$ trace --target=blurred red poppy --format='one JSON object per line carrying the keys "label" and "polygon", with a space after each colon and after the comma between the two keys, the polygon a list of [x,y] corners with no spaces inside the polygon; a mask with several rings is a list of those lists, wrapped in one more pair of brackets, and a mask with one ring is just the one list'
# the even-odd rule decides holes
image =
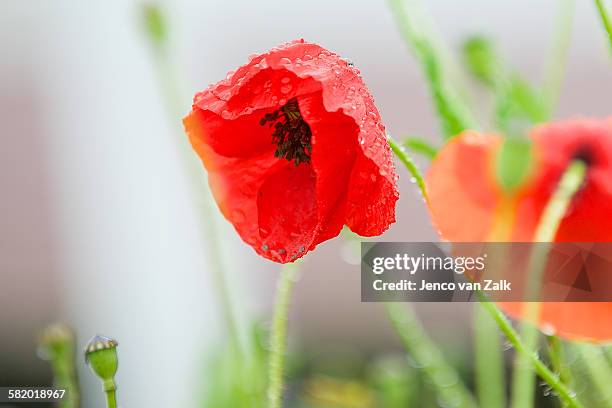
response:
{"label": "blurred red poppy", "polygon": [[245,242],[266,258],[283,263],[297,259],[320,243],[337,235],[345,224],[354,232],[363,236],[380,235],[395,221],[395,204],[398,198],[397,178],[383,125],[372,97],[357,69],[345,60],[317,45],[298,40],[277,47],[264,54],[252,56],[247,64],[228,74],[226,79],[195,95],[191,113],[183,121],[191,143],[208,171],[209,182],[218,206]]}
{"label": "blurred red poppy", "polygon": [[[450,141],[433,162],[427,176],[431,213],[435,224],[444,238],[453,241],[531,241],[542,213],[561,176],[572,160],[580,159],[588,165],[585,181],[576,195],[556,234],[555,242],[612,242],[612,120],[581,119],[537,126],[530,135],[533,145],[534,162],[526,183],[513,193],[505,193],[496,182],[494,168],[502,138],[495,135],[467,132]],[[566,338],[600,341],[612,340],[612,303],[542,303],[540,325]],[[501,306],[513,316],[521,317],[522,303],[506,303]]]}

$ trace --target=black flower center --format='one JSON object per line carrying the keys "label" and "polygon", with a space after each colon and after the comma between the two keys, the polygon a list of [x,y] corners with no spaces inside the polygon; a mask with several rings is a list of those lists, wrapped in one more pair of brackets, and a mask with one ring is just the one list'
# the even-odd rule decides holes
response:
{"label": "black flower center", "polygon": [[260,125],[264,126],[269,122],[269,127],[274,129],[272,136],[272,142],[278,146],[273,156],[279,158],[283,158],[289,161],[293,161],[297,167],[301,162],[310,163],[312,148],[311,141],[312,133],[310,127],[303,119],[299,109],[297,98],[292,98],[284,105],[279,109],[265,115],[260,121]]}

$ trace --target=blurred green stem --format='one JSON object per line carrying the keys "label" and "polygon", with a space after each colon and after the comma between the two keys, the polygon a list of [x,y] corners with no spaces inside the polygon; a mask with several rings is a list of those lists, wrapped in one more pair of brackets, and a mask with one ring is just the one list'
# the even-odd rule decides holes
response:
{"label": "blurred green stem", "polygon": [[603,352],[603,349],[599,347],[587,344],[576,344],[575,347],[582,357],[582,361],[586,367],[593,383],[601,396],[600,400],[603,405],[602,408],[612,408],[612,371]]}
{"label": "blurred green stem", "polygon": [[76,352],[75,335],[71,328],[62,324],[54,324],[45,328],[42,334],[39,342],[41,357],[49,361],[53,372],[53,377],[54,387],[66,390],[66,397],[59,402],[59,408],[79,408],[80,402],[80,395],[75,358]]}
{"label": "blurred green stem", "polygon": [[445,138],[450,138],[473,126],[471,115],[467,106],[459,97],[458,93],[451,85],[447,79],[439,52],[435,47],[431,37],[419,24],[423,17],[414,15],[417,8],[414,0],[388,0],[391,9],[406,43],[410,46],[424,73],[434,102]]}
{"label": "blurred green stem", "polygon": [[192,149],[182,129],[181,119],[187,112],[188,107],[184,107],[183,98],[174,60],[170,58],[170,54],[167,22],[161,9],[153,3],[143,7],[143,24],[152,49],[160,91],[164,101],[172,127],[176,130],[178,148],[185,173],[188,177],[199,223],[202,234],[209,246],[207,253],[213,280],[216,287],[215,292],[218,298],[231,341],[236,345],[238,351],[244,355],[248,355],[247,344],[241,333],[233,297],[228,284],[227,269],[223,256],[222,234],[217,226],[218,218],[218,210],[215,206],[207,184],[205,170]]}
{"label": "blurred green stem", "polygon": [[560,91],[565,71],[568,52],[571,39],[574,12],[575,10],[575,0],[558,0],[558,8],[556,17],[555,30],[553,37],[553,42],[545,72],[543,88],[547,114],[547,119],[553,116],[557,106]]}
{"label": "blurred green stem", "polygon": [[403,142],[403,146],[410,149],[415,152],[420,154],[425,157],[430,161],[434,159],[438,152],[437,148],[422,138],[414,137],[406,137]]}
{"label": "blurred green stem", "polygon": [[[565,216],[572,200],[583,184],[586,172],[586,165],[581,160],[575,160],[569,165],[543,211],[541,218],[534,234],[534,241],[541,244],[533,246],[528,269],[529,279],[526,298],[531,299],[537,297],[541,284],[541,280],[546,266],[550,244],[554,239],[561,221]],[[531,359],[527,355],[517,354],[514,365],[512,395],[512,408],[527,408],[533,406],[535,385],[535,381]],[[532,350],[537,348],[539,337],[539,331],[534,327],[539,319],[540,303],[531,301],[524,303],[523,322],[521,329],[521,336],[527,349]]]}
{"label": "blurred green stem", "polygon": [[610,43],[611,51],[612,49],[612,18],[606,4],[604,4],[604,0],[595,0],[596,5],[599,13],[606,32]]}
{"label": "blurred green stem", "polygon": [[505,408],[506,406],[503,350],[502,350],[498,327],[495,321],[480,304],[477,304],[474,311],[474,351],[476,366],[476,383],[478,394],[479,404],[482,407],[493,408]]}
{"label": "blurred green stem", "polygon": [[454,368],[446,362],[441,352],[428,337],[409,304],[403,305],[396,303],[385,303],[386,312],[405,348],[411,357],[427,376],[440,399],[444,402],[444,406],[463,408],[478,407],[473,397],[463,383]]}
{"label": "blurred green stem", "polygon": [[285,358],[287,343],[287,324],[290,300],[298,269],[298,265],[294,263],[284,265],[281,269],[276,292],[276,296],[270,341],[270,349],[268,379],[268,408],[280,408],[282,405],[284,385]]}

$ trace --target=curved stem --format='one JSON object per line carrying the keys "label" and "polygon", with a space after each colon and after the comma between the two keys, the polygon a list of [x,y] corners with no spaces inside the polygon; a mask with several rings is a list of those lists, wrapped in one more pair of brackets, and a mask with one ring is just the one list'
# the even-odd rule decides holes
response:
{"label": "curved stem", "polygon": [[489,301],[480,292],[481,302],[482,306],[488,311],[495,320],[498,326],[516,350],[523,355],[525,355],[533,365],[535,371],[557,394],[562,401],[572,408],[584,408],[577,398],[575,393],[568,388],[539,358],[537,353],[526,347],[518,334],[514,329],[511,324],[502,312],[498,309],[494,303]]}
{"label": "curved stem", "polygon": [[427,194],[425,182],[422,174],[412,159],[405,151],[403,147],[390,137],[388,137],[388,142],[391,148],[395,154],[408,170],[414,178],[425,200],[428,201],[428,196]]}
{"label": "curved stem", "polygon": [[611,48],[612,48],[612,18],[609,14],[609,12],[604,3],[604,0],[595,0],[596,5],[609,39]]}
{"label": "curved stem", "polygon": [[285,265],[281,270],[277,286],[277,290],[274,311],[270,344],[269,370],[268,373],[268,408],[280,408],[282,405],[282,400],[284,384],[284,379],[285,359],[287,340],[287,326],[289,305],[296,274],[298,267],[295,263]]}

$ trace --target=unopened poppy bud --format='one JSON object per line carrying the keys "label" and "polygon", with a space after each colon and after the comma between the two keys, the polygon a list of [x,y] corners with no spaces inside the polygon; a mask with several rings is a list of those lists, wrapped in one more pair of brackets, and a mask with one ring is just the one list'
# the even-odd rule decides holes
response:
{"label": "unopened poppy bud", "polygon": [[117,341],[103,336],[96,335],[90,340],[85,349],[85,359],[92,369],[105,383],[110,380],[112,381],[117,370],[118,366],[118,358],[116,348],[118,345]]}
{"label": "unopened poppy bud", "polygon": [[54,324],[46,327],[41,333],[39,339],[39,344],[40,348],[39,350],[41,358],[46,360],[50,360],[63,353],[66,351],[70,351],[74,343],[74,333],[69,326],[62,324]]}

